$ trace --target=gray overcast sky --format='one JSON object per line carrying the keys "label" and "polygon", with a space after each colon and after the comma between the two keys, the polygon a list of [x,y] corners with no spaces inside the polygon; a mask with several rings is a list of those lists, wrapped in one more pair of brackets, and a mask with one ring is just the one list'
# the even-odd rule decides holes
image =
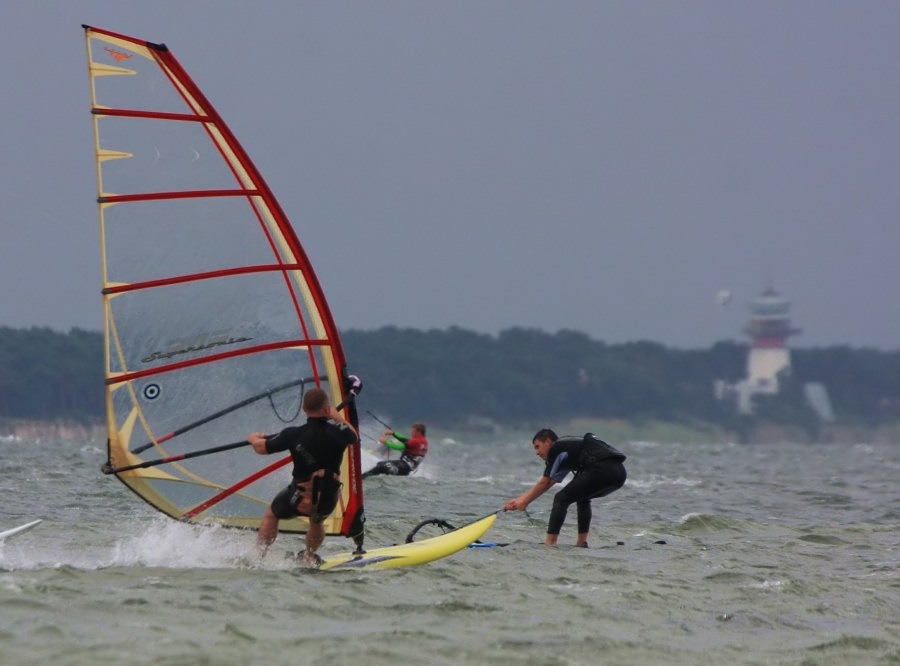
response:
{"label": "gray overcast sky", "polygon": [[[281,201],[312,261],[340,328],[372,329],[389,324],[426,329],[453,326],[489,333],[516,326],[578,330],[603,341],[653,340],[674,347],[703,348],[722,339],[740,339],[748,302],[770,282],[792,301],[797,348],[838,344],[900,348],[900,259],[900,3],[861,1],[506,1],[400,2],[212,1],[8,0],[0,4],[0,142],[0,326],[101,329],[99,253],[88,85],[82,22],[167,44],[232,128]],[[734,294],[729,305],[717,306],[715,294],[725,288]]]}

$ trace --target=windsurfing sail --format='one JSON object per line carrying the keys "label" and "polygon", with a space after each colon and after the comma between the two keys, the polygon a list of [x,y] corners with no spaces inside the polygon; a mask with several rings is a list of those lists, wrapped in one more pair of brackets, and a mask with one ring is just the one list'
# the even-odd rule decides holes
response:
{"label": "windsurfing sail", "polygon": [[[154,507],[175,519],[256,528],[267,504],[290,480],[290,457],[256,455],[249,446],[221,446],[255,431],[273,433],[304,420],[299,407],[303,392],[316,385],[328,391],[333,405],[345,402],[345,357],[337,330],[319,282],[289,220],[236,138],[166,46],[84,25],[90,75],[101,239],[108,453],[107,470]],[[348,448],[341,471],[342,490],[338,507],[326,523],[326,534],[352,536],[361,546],[363,514],[359,445]],[[280,522],[282,531],[306,532],[307,518]],[[352,423],[357,419],[352,400],[345,408]],[[167,464],[140,465],[155,458]]]}

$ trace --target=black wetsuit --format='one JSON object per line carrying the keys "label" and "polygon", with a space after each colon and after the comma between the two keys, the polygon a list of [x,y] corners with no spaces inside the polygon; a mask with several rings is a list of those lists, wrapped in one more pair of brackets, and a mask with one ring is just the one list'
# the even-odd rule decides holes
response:
{"label": "black wetsuit", "polygon": [[608,495],[623,486],[627,476],[623,463],[627,456],[588,432],[584,437],[561,437],[548,450],[544,475],[560,483],[569,472],[574,472],[574,478],[555,495],[548,526],[547,533],[558,535],[560,531],[570,505],[576,502],[578,530],[579,535],[588,532],[592,516],[590,500]]}
{"label": "black wetsuit", "polygon": [[268,453],[290,451],[293,461],[292,483],[275,497],[271,505],[273,513],[280,519],[290,518],[299,515],[307,515],[316,522],[321,522],[333,511],[339,498],[340,488],[340,469],[346,447],[357,441],[357,435],[349,425],[323,417],[309,417],[303,426],[286,428],[278,434],[267,438],[266,449]]}

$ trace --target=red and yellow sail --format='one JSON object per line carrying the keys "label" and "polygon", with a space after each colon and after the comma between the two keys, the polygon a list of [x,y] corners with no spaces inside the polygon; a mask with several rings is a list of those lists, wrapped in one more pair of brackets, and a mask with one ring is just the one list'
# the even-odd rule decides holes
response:
{"label": "red and yellow sail", "polygon": [[[116,468],[197,451],[240,440],[253,431],[276,432],[287,425],[304,422],[299,406],[303,392],[314,385],[328,389],[334,405],[343,402],[345,361],[339,336],[318,280],[291,225],[268,186],[218,113],[165,46],[85,25],[92,102],[101,240],[109,465]],[[157,509],[177,519],[255,528],[273,495],[290,480],[290,458],[257,455],[247,446],[116,474],[121,481]],[[342,468],[342,501],[326,525],[329,534],[355,534],[363,520],[358,446],[349,449]],[[305,532],[306,519],[281,522],[283,531]]]}

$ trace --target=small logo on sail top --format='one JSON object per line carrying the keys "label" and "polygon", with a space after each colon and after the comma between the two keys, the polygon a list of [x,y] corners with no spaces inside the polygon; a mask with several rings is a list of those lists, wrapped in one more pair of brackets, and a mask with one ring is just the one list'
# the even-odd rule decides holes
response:
{"label": "small logo on sail top", "polygon": [[104,50],[108,52],[117,62],[121,62],[123,60],[129,59],[133,57],[132,54],[123,53],[107,47],[104,47]]}

